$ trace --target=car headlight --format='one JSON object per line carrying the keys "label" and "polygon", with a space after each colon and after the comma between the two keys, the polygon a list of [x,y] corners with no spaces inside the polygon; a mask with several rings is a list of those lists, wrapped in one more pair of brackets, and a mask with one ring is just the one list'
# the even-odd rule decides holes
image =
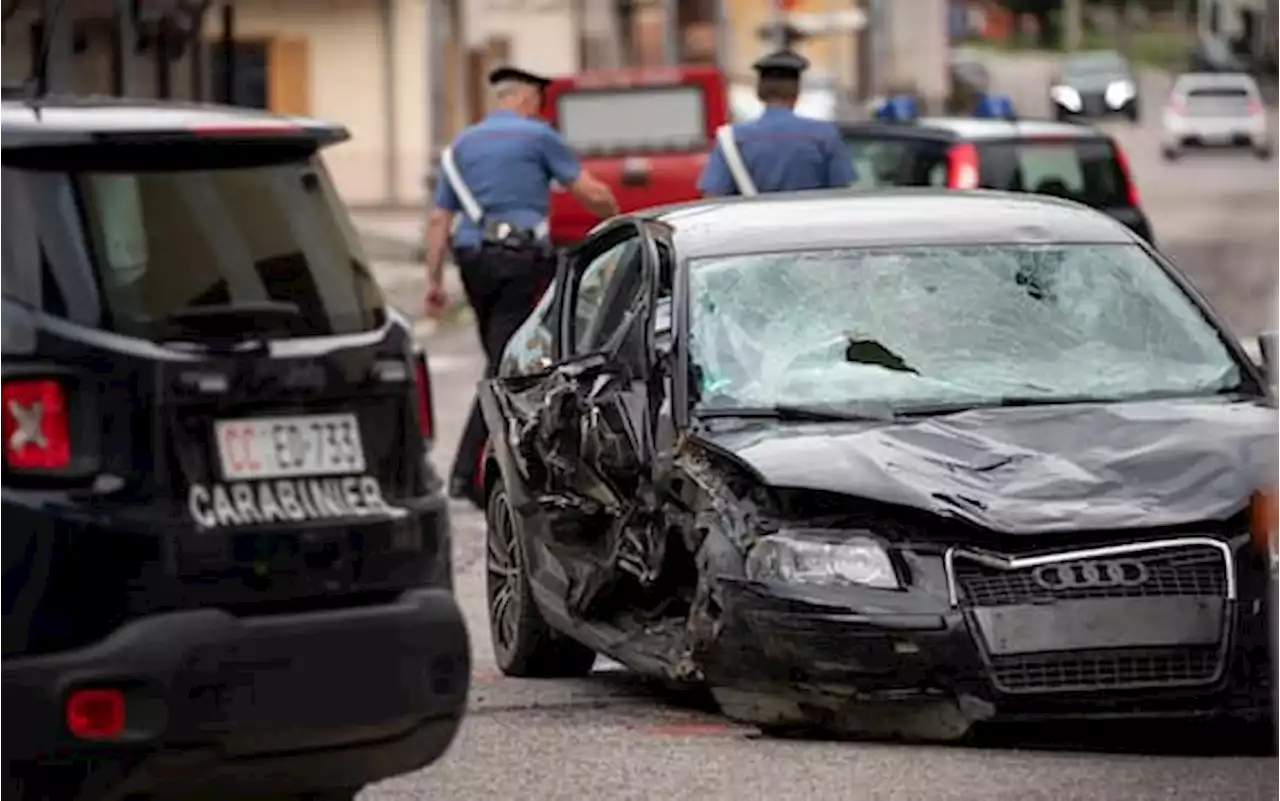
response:
{"label": "car headlight", "polygon": [[887,589],[898,589],[900,585],[890,557],[882,545],[871,537],[816,532],[785,531],[760,538],[748,552],[745,563],[746,576],[751,581],[830,585],[848,584]]}
{"label": "car headlight", "polygon": [[1071,111],[1079,111],[1082,107],[1082,99],[1080,93],[1074,87],[1058,85],[1051,88],[1050,93],[1050,97],[1054,102]]}
{"label": "car headlight", "polygon": [[1127,80],[1110,82],[1105,92],[1104,98],[1109,106],[1114,107],[1119,107],[1136,95],[1136,88],[1132,82]]}

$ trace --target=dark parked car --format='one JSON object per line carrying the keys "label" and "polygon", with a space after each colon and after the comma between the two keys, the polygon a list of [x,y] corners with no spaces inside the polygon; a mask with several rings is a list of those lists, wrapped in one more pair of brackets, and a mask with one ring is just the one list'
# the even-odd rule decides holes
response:
{"label": "dark parked car", "polygon": [[387,309],[318,151],[347,137],[345,130],[315,121],[219,107],[47,98],[3,103],[3,483],[4,562],[3,675],[6,799],[350,799],[365,784],[430,764],[446,751],[463,715],[469,680],[468,636],[453,593],[447,505],[427,457],[433,429],[428,369],[406,322]]}
{"label": "dark parked car", "polygon": [[1012,121],[963,117],[928,117],[908,122],[862,122],[842,125],[842,135],[852,154],[858,176],[855,188],[917,187],[978,188],[1045,194],[1073,200],[1108,213],[1150,242],[1154,237],[1122,147],[1105,133],[1089,125],[1035,120]]}
{"label": "dark parked car", "polygon": [[482,405],[493,436],[486,474],[491,631],[499,668],[514,676],[581,676],[601,653],[663,681],[708,686],[727,715],[775,731],[797,726],[949,739],[962,736],[977,721],[1021,716],[1266,715],[1267,709],[1266,558],[1249,537],[1250,498],[1271,469],[1277,435],[1261,372],[1186,280],[1130,230],[1078,204],[1026,195],[908,191],[866,193],[826,192],[703,201],[609,221],[565,259],[544,303],[512,341],[502,375],[481,385]]}
{"label": "dark parked car", "polygon": [[1097,118],[1120,115],[1136,123],[1142,114],[1138,80],[1126,59],[1115,51],[1101,50],[1074,53],[1065,57],[1060,72],[1049,86],[1049,100],[1058,120],[1080,117]]}

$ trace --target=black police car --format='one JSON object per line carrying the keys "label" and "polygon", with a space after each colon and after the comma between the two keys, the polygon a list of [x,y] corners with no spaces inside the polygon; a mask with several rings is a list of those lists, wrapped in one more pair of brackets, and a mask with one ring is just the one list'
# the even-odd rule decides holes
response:
{"label": "black police car", "polygon": [[426,458],[432,434],[429,372],[406,323],[387,308],[317,151],[347,138],[345,130],[319,122],[216,107],[48,98],[3,104],[3,672],[6,798],[350,798],[365,784],[432,763],[448,748],[463,715],[470,674],[467,633],[452,591],[449,523],[439,481]]}
{"label": "black police car", "polygon": [[1150,242],[1154,240],[1123,150],[1112,138],[1092,126],[1037,120],[1013,120],[961,117],[924,117],[907,121],[873,121],[842,124],[842,135],[855,161],[857,188],[914,187],[979,188],[1045,194],[1076,201],[1105,212]]}

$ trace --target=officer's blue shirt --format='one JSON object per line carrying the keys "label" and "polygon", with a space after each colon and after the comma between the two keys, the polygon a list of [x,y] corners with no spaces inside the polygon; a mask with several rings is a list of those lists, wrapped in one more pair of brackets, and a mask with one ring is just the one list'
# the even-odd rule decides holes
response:
{"label": "officer's blue shirt", "polygon": [[[760,193],[841,187],[850,185],[857,179],[851,156],[835,125],[830,122],[797,116],[791,109],[769,106],[758,119],[733,125],[733,131],[742,161]],[[698,188],[705,195],[725,196],[740,194],[718,142],[713,149],[698,182]]]}
{"label": "officer's blue shirt", "polygon": [[[580,162],[557,131],[544,121],[520,116],[511,111],[499,110],[487,115],[481,122],[464,130],[452,143],[454,161],[458,171],[488,219],[505,221],[521,227],[534,228],[547,220],[550,182],[554,180],[566,186],[577,180],[581,171]],[[434,195],[434,206],[456,213],[460,219],[452,238],[453,249],[459,249],[480,246],[483,232],[467,215],[450,181],[441,171]]]}
{"label": "officer's blue shirt", "polygon": [[978,99],[975,116],[989,118],[1009,118],[1014,116],[1014,108],[1011,99],[1008,95],[983,93]]}
{"label": "officer's blue shirt", "polygon": [[881,101],[875,112],[875,117],[880,120],[903,121],[914,119],[917,115],[917,108],[916,99],[910,95],[895,95]]}

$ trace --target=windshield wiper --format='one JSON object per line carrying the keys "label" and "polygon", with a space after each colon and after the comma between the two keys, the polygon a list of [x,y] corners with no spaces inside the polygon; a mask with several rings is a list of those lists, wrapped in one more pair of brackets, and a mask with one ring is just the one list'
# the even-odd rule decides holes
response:
{"label": "windshield wiper", "polygon": [[300,308],[294,303],[271,301],[259,301],[231,304],[217,304],[190,306],[179,309],[154,322],[160,337],[180,339],[195,337],[200,343],[212,348],[229,347],[261,339],[261,335],[267,332],[289,331],[303,317]]}
{"label": "windshield wiper", "polygon": [[897,419],[897,414],[888,403],[856,403],[845,405],[811,405],[781,404],[763,407],[734,407],[701,409],[696,412],[698,417],[704,419],[724,418],[747,419],[772,419],[785,422],[873,421],[878,422],[890,422]]}
{"label": "windshield wiper", "polygon": [[[1155,391],[1121,396],[1081,394],[1073,395],[1010,395],[961,401],[914,405],[901,405],[896,407],[899,415],[908,417],[945,415],[977,409],[1004,408],[1084,404],[1108,404],[1168,399],[1172,400],[1207,397],[1202,393],[1163,391]],[[1211,395],[1235,394],[1232,390],[1213,391]]]}

